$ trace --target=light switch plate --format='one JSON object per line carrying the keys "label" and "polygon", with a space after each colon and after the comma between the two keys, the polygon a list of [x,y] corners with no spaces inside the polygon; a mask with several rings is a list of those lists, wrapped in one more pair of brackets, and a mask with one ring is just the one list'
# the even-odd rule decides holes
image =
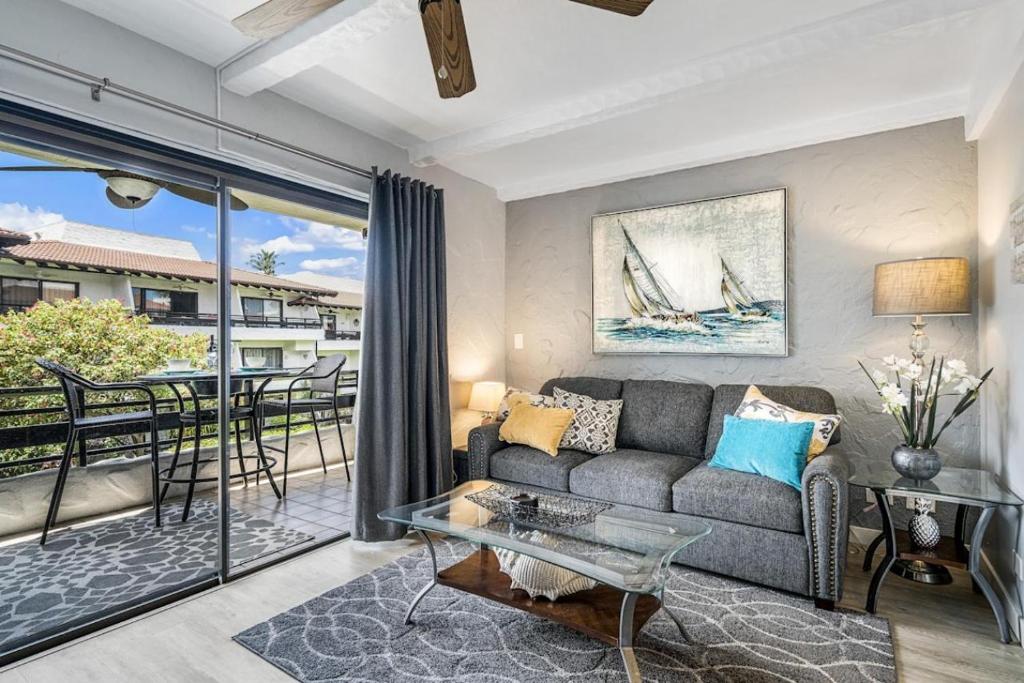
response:
{"label": "light switch plate", "polygon": [[513,345],[515,350],[522,350],[524,347],[524,334],[518,333],[514,335]]}

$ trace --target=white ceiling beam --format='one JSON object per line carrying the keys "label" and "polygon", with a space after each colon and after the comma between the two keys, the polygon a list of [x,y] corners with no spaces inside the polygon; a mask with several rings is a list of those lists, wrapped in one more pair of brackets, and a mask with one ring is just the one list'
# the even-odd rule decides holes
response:
{"label": "white ceiling beam", "polygon": [[986,33],[980,59],[974,75],[965,120],[965,131],[967,139],[972,141],[980,138],[991,121],[1019,70],[1024,66],[1024,2],[1011,2],[1000,12],[993,12],[990,18],[991,28]]}
{"label": "white ceiling beam", "polygon": [[691,61],[671,70],[629,82],[617,84],[506,120],[418,145],[409,150],[411,164],[422,166],[443,163],[462,156],[475,155],[653,108],[686,96],[692,88],[737,79],[756,71],[857,48],[869,39],[912,27],[941,21],[990,6],[1003,0],[884,0],[855,11],[789,30],[779,34]]}
{"label": "white ceiling beam", "polygon": [[397,24],[418,15],[417,0],[344,0],[285,33],[251,50],[222,69],[222,84],[230,90],[245,96],[267,89],[312,67],[328,62],[350,48],[365,42],[385,32]]}
{"label": "white ceiling beam", "polygon": [[968,98],[968,91],[962,90],[890,106],[869,109],[835,118],[796,122],[792,125],[675,149],[644,156],[613,160],[608,163],[581,168],[572,168],[560,173],[497,186],[498,199],[507,202],[569,191],[767,154],[825,142],[844,139],[939,121],[961,116]]}

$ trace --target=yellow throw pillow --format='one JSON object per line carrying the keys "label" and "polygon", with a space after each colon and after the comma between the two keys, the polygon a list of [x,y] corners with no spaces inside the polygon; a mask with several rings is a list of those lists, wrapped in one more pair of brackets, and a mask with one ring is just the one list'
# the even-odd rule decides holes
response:
{"label": "yellow throw pillow", "polygon": [[499,432],[499,439],[509,443],[525,445],[538,449],[554,457],[558,455],[558,448],[563,435],[571,423],[575,415],[575,411],[571,409],[545,408],[530,405],[526,400],[513,406],[507,419],[503,422]]}
{"label": "yellow throw pillow", "polygon": [[826,449],[841,421],[840,415],[818,414],[800,411],[768,399],[756,386],[750,385],[742,401],[734,415],[739,418],[778,421],[790,423],[805,422],[814,422],[812,437],[808,450],[808,462]]}

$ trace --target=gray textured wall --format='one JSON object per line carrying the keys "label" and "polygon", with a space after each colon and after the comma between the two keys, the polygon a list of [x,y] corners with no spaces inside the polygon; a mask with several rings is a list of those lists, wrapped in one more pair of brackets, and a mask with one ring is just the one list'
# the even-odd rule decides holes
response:
{"label": "gray textured wall", "polygon": [[[508,204],[506,222],[507,335],[524,334],[524,349],[516,350],[508,343],[507,370],[509,384],[535,390],[551,376],[583,374],[622,378],[659,378],[718,383],[785,383],[818,385],[834,393],[844,419],[843,440],[855,453],[887,458],[899,438],[890,417],[880,414],[870,385],[857,366],[857,359],[872,362],[892,352],[904,354],[911,329],[907,320],[871,318],[872,270],[877,262],[924,255],[964,255],[977,262],[977,163],[975,146],[964,141],[962,120],[958,119]],[[789,298],[791,349],[789,358],[661,356],[596,356],[591,351],[590,218],[595,214],[785,186],[789,193]],[[977,322],[973,317],[932,319],[928,327],[933,349],[977,363]],[[976,411],[951,430],[941,449],[952,462],[977,464],[979,441]],[[857,523],[871,523],[858,515]]]}
{"label": "gray textured wall", "polygon": [[[996,367],[991,380],[982,395],[983,433],[982,449],[985,455],[985,466],[1020,497],[1024,497],[1024,381],[1024,284],[1014,284],[1011,277],[1012,241],[1008,224],[1010,205],[1024,198],[1024,71],[1022,67],[1011,85],[1006,98],[979,143],[979,238],[981,253],[981,354],[984,365]],[[1024,604],[1024,576],[1015,572],[1014,550],[1024,555],[1024,524],[1019,523],[1017,510],[1002,508],[998,513],[989,532],[985,549],[1000,582],[1009,594],[1004,599],[1012,625]]]}

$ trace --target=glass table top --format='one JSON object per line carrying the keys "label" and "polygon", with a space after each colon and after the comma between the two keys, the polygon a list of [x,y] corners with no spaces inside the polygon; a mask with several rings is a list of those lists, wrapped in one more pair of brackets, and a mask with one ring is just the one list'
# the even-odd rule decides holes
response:
{"label": "glass table top", "polygon": [[539,496],[540,509],[568,509],[576,517],[570,526],[543,520],[529,521],[513,520],[506,514],[492,511],[471,499],[482,500],[480,496],[489,496],[490,501],[520,492],[514,488],[483,481],[472,481],[462,485],[447,494],[420,502],[383,511],[378,516],[383,520],[406,524],[419,529],[439,532],[472,542],[521,553],[573,571],[625,591],[655,594],[663,589],[672,557],[680,550],[710,533],[711,526],[695,521],[681,520],[671,523],[592,502],[585,501],[582,508],[575,507],[574,499],[556,496]]}
{"label": "glass table top", "polygon": [[993,473],[983,470],[966,468],[944,467],[932,480],[920,481],[906,478],[895,471],[888,460],[851,459],[851,469],[850,484],[871,489],[883,489],[888,493],[898,493],[919,494],[929,498],[958,502],[969,502],[1019,506],[1024,504],[1020,498],[999,483]]}

